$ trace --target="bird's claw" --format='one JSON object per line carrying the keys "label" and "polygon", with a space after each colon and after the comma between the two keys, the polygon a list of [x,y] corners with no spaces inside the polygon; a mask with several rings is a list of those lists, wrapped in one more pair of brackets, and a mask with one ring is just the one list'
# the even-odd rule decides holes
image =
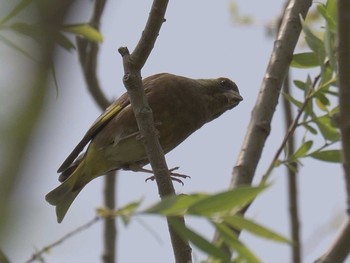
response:
{"label": "bird's claw", "polygon": [[[172,172],[179,169],[179,167],[175,167],[170,169],[169,170],[171,180],[176,181],[174,182],[182,183],[180,184],[184,185],[183,181],[177,177],[179,177],[184,179],[188,178],[192,178],[190,176],[182,174],[176,173],[174,173]],[[149,180],[153,181],[155,180],[155,176],[153,176],[146,178],[145,181],[146,182]]]}

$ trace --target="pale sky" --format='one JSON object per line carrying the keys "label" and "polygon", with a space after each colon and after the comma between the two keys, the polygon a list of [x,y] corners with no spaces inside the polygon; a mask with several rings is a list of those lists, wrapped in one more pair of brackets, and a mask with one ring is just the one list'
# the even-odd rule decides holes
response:
{"label": "pale sky", "polygon": [[[228,77],[236,82],[244,99],[240,105],[198,131],[168,155],[167,160],[169,167],[180,166],[180,172],[191,176],[183,186],[175,184],[177,193],[187,193],[204,192],[213,193],[226,190],[229,183],[232,169],[236,161],[274,42],[266,34],[265,26],[280,14],[284,1],[263,1],[243,0],[237,1],[241,11],[256,18],[256,25],[248,27],[233,24],[230,19],[229,1],[177,0],[169,3],[166,19],[152,53],[143,70],[143,76],[167,72],[194,78]],[[96,208],[102,205],[102,178],[95,179],[80,193],[68,212],[62,224],[57,224],[54,208],[45,202],[44,195],[58,185],[56,170],[100,113],[86,89],[78,63],[77,54],[59,50],[63,67],[57,67],[59,90],[57,95],[54,86],[47,97],[47,111],[41,119],[38,129],[34,134],[21,179],[13,199],[12,210],[13,225],[8,228],[10,238],[0,245],[12,262],[25,262],[34,251],[53,242],[94,217]],[[305,245],[304,262],[311,262],[322,254],[334,238],[338,225],[331,220],[344,214],[345,204],[345,194],[341,166],[307,159],[301,169],[299,184],[300,192],[302,238]],[[108,1],[101,29],[105,40],[101,47],[101,57],[99,61],[99,75],[103,88],[110,98],[115,98],[126,91],[121,82],[123,74],[121,59],[117,49],[123,45],[132,50],[139,38],[149,12],[151,1],[120,0]],[[125,227],[119,222],[118,251],[118,262],[174,262],[165,220],[148,216],[134,218],[129,226]],[[262,224],[288,237],[289,227],[286,176],[285,169],[281,167],[275,170],[271,179],[272,185],[251,207],[247,215]],[[102,223],[98,224],[66,241],[45,255],[46,262],[54,263],[71,262],[101,262],[102,244]],[[155,183],[143,181],[148,175],[142,173],[120,172],[117,201],[120,207],[132,201],[143,199],[143,208],[159,200]],[[290,247],[244,234],[242,239],[264,263],[291,262]],[[271,134],[267,142],[257,171],[258,179],[266,169],[283,138],[284,125],[279,105],[273,121]],[[211,238],[213,230],[202,220],[187,219],[187,224]],[[83,22],[89,19],[90,14],[80,14],[70,18],[72,22]],[[198,262],[204,259],[203,254],[194,248],[194,259]],[[301,74],[293,71],[293,76]]]}

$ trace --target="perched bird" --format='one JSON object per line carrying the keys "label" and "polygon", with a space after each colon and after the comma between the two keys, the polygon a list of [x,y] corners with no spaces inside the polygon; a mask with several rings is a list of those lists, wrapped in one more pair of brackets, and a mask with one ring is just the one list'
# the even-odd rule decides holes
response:
{"label": "perched bird", "polygon": [[[140,171],[148,162],[144,146],[139,133],[135,117],[127,94],[125,93],[107,108],[105,112],[99,117],[57,171],[61,174],[59,178],[62,184],[46,195],[46,200],[56,207],[57,220],[60,224],[71,204],[85,185],[95,178],[113,170],[123,169],[127,170]],[[166,73],[160,73],[144,79],[143,84],[149,104],[153,112],[155,124],[158,131],[160,143],[166,154],[181,143],[190,135],[205,124],[218,117],[226,111],[238,105],[242,98],[235,83],[228,78],[208,79],[192,79]],[[89,142],[86,152],[78,156]]]}

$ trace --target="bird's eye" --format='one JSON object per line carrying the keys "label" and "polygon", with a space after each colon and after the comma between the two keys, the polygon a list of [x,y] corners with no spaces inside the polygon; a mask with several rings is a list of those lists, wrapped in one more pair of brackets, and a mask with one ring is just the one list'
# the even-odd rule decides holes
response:
{"label": "bird's eye", "polygon": [[219,81],[220,85],[223,90],[232,90],[238,92],[239,92],[238,89],[237,85],[232,81],[230,79],[224,78],[220,78]]}

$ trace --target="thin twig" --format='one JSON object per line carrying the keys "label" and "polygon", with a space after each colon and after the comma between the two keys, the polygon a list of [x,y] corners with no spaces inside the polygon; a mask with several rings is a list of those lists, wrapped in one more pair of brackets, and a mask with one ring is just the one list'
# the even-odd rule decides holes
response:
{"label": "thin twig", "polygon": [[[297,182],[298,170],[298,166],[297,162],[290,163],[291,167],[287,167],[288,178],[289,212],[291,230],[290,230],[293,243],[292,250],[292,263],[301,263],[301,251],[300,228],[298,206],[298,187]],[[292,125],[293,119],[292,105],[290,101],[285,97],[283,97],[282,102],[284,113],[284,118],[286,130]],[[287,147],[288,149],[287,154],[289,158],[295,151],[295,134],[293,133],[290,137],[288,141]],[[286,94],[291,95],[290,80],[290,73],[288,70],[283,86],[283,90]],[[284,15],[284,11],[278,20],[277,33],[279,29],[280,29]],[[290,0],[286,0],[284,7],[285,11]]]}
{"label": "thin twig", "polygon": [[267,170],[263,176],[261,182],[261,184],[265,184],[270,176],[273,169],[274,169],[275,165],[278,161],[280,155],[287,144],[289,139],[294,133],[294,132],[298,125],[299,121],[307,106],[310,101],[313,97],[313,93],[321,75],[317,75],[319,76],[316,76],[310,89],[302,105],[299,110],[297,115],[289,127],[285,136],[280,146],[277,150]]}
{"label": "thin twig", "polygon": [[[152,111],[150,108],[142,85],[141,70],[150,54],[153,48],[163,22],[168,2],[167,0],[154,0],[151,9],[149,17],[140,39],[134,51],[130,54],[126,47],[119,49],[119,53],[122,55],[125,74],[123,80],[126,87],[139,129],[143,139],[147,156],[153,170],[159,193],[161,198],[171,195],[175,195],[174,187],[170,178],[169,172],[164,155],[164,153],[159,142],[154,124]],[[174,252],[175,260],[178,263],[186,263],[191,262],[191,249],[187,241],[184,241],[174,230],[168,219],[168,226]],[[185,224],[183,216],[176,219],[181,223]]]}
{"label": "thin twig", "polygon": [[89,228],[90,227],[101,219],[100,217],[96,217],[92,220],[91,220],[85,224],[66,234],[56,241],[44,247],[32,255],[32,257],[24,263],[28,263],[33,262],[41,258],[43,254],[49,251],[53,248],[59,245],[68,239],[82,231]]}
{"label": "thin twig", "polygon": [[347,71],[350,67],[350,18],[349,14],[350,6],[350,2],[346,0],[338,0],[338,19],[337,23],[338,27],[338,53],[339,77],[339,110],[340,108],[339,124],[342,142],[342,158],[347,198],[347,220],[343,227],[340,231],[334,243],[322,257],[315,261],[316,263],[320,263],[343,262],[348,256],[350,252],[350,171],[350,106],[349,102],[350,94],[350,76]]}
{"label": "thin twig", "polygon": [[[84,75],[87,85],[89,91],[92,96],[101,109],[104,110],[110,103],[103,92],[97,76],[97,64],[99,47],[97,43],[86,40],[88,39],[77,38],[78,53]],[[116,242],[117,230],[115,218],[105,218],[104,221],[103,233],[104,241],[104,249],[102,257],[104,263],[116,263],[116,252],[117,246]],[[114,210],[116,206],[116,199],[115,194],[117,185],[116,171],[107,174],[104,178],[104,192],[103,194],[105,207],[111,210]],[[106,4],[106,0],[95,0],[92,17],[91,16],[90,25],[98,29],[100,28],[100,21]]]}
{"label": "thin twig", "polygon": [[[288,176],[288,189],[289,201],[289,210],[291,229],[291,235],[293,243],[292,250],[292,263],[301,263],[301,251],[300,230],[298,204],[297,170],[298,168],[297,161],[290,164],[293,168],[287,168]],[[290,127],[293,121],[293,115],[292,110],[291,103],[288,99],[284,97],[282,101],[284,110],[284,117],[286,128]],[[295,137],[293,133],[289,138],[287,148],[288,146],[288,157],[292,155],[295,151]],[[290,90],[289,73],[284,82],[284,91],[286,94],[290,94]]]}
{"label": "thin twig", "polygon": [[[97,74],[97,62],[99,47],[98,43],[90,41],[81,37],[77,37],[77,46],[79,58],[87,85],[89,91],[99,106],[103,110],[109,106],[110,102],[105,95],[102,90],[100,86]],[[94,28],[99,29],[101,16],[104,9],[105,4],[106,0],[95,0],[94,10],[90,22],[91,26],[96,27]]]}

